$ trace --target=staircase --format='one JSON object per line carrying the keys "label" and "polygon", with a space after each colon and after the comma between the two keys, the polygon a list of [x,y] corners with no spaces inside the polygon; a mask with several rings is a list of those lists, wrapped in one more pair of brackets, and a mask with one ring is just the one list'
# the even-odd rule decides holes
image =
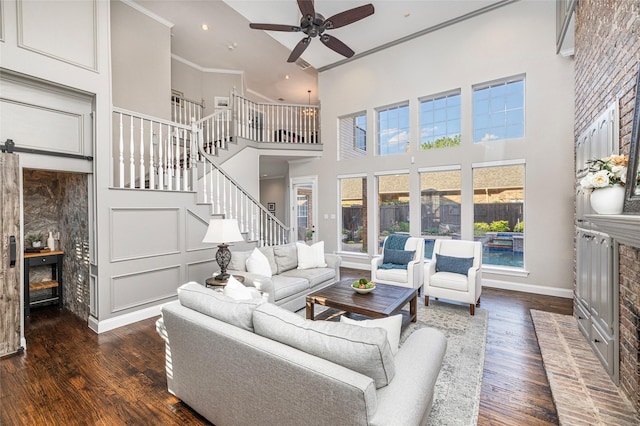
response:
{"label": "staircase", "polygon": [[[114,148],[117,157],[113,158],[112,187],[120,189],[195,192],[197,202],[209,205],[212,215],[237,219],[240,229],[247,237],[247,241],[255,241],[258,246],[285,244],[289,237],[289,228],[279,220],[244,189],[222,168],[219,154],[233,144],[248,142],[263,143],[318,145],[318,107],[306,105],[261,104],[249,100],[233,92],[229,106],[201,119],[203,105],[172,96],[172,120],[166,120],[119,108],[113,108]],[[176,104],[188,107],[188,114],[175,108]],[[184,123],[190,114],[191,124]]]}

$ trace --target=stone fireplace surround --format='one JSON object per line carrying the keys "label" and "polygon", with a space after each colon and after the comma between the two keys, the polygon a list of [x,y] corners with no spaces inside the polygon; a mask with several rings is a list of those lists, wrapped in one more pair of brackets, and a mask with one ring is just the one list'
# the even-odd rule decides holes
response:
{"label": "stone fireplace surround", "polygon": [[618,272],[619,288],[619,332],[620,386],[624,393],[628,396],[636,410],[640,412],[640,215],[587,215],[586,219],[593,223],[595,229],[608,234],[619,243],[619,268]]}

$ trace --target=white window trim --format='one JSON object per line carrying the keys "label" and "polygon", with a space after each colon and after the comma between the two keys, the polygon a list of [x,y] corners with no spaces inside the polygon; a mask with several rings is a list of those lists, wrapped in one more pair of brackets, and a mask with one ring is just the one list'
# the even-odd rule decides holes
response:
{"label": "white window trim", "polygon": [[381,176],[395,175],[404,174],[408,174],[410,173],[409,169],[405,169],[403,170],[398,170],[382,171],[374,172],[374,177]]}
{"label": "white window trim", "polygon": [[431,95],[426,95],[418,98],[418,102],[421,103],[425,101],[431,101],[443,98],[454,95],[460,95],[461,97],[461,92],[462,92],[461,88],[456,88],[458,89],[454,89]]}
{"label": "white window trim", "polygon": [[526,159],[514,159],[512,160],[501,160],[497,161],[487,162],[472,163],[471,165],[472,169],[479,168],[497,167],[502,166],[522,165],[526,165]]}
{"label": "white window trim", "polygon": [[481,83],[479,83],[472,85],[472,96],[474,91],[479,90],[485,89],[489,87],[494,86],[501,84],[507,84],[513,82],[522,80],[525,84],[525,93],[526,91],[526,73],[516,75],[512,76],[498,79]]}
{"label": "white window trim", "polygon": [[460,165],[444,165],[446,166],[442,166],[422,167],[417,169],[418,173],[427,173],[432,172],[449,171],[462,170],[462,166]]}

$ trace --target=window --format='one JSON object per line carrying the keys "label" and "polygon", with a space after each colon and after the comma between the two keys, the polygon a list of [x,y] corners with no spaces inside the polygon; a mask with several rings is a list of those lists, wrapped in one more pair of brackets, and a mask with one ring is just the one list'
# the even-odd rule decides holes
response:
{"label": "window", "polygon": [[473,98],[473,133],[474,143],[497,140],[520,138],[524,137],[524,78],[516,79],[485,86],[474,87]]}
{"label": "window", "polygon": [[342,159],[351,159],[364,158],[366,155],[367,144],[366,137],[366,128],[367,124],[365,112],[345,117],[339,118],[340,155]]}
{"label": "window", "polygon": [[432,256],[435,239],[444,238],[449,239],[460,236],[461,214],[461,170],[433,171],[420,172],[421,208],[421,234],[425,240],[425,258],[431,258]]}
{"label": "window", "polygon": [[409,152],[409,103],[383,109],[377,110],[378,150],[378,155],[386,155]]}
{"label": "window", "polygon": [[523,164],[474,168],[473,173],[474,201],[474,237],[483,243],[483,264],[497,265],[520,268],[524,267],[524,176],[525,168]]}
{"label": "window", "polygon": [[420,105],[420,147],[423,150],[453,146],[457,146],[461,144],[461,106],[460,91],[452,94],[428,99],[421,100]]}
{"label": "window", "polygon": [[305,194],[297,194],[298,216],[298,228],[308,228],[309,218],[308,219],[309,205],[309,196]]}
{"label": "window", "polygon": [[340,190],[342,233],[340,248],[343,251],[367,253],[367,181],[366,177],[354,177],[352,178],[339,178]]}
{"label": "window", "polygon": [[379,227],[379,239],[378,250],[381,254],[384,240],[388,235],[395,233],[404,233],[408,234],[410,230],[409,223],[410,214],[409,193],[409,174],[397,174],[393,175],[384,175],[378,176],[378,197],[379,215],[378,219]]}

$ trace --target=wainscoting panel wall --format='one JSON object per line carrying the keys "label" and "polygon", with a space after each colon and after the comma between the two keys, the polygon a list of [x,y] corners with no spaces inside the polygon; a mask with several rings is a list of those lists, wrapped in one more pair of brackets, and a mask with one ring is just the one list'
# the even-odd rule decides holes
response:
{"label": "wainscoting panel wall", "polygon": [[111,208],[111,262],[139,259],[148,257],[175,254],[180,253],[180,210],[176,208]]}
{"label": "wainscoting panel wall", "polygon": [[218,267],[217,263],[214,259],[217,248],[210,250],[211,255],[211,259],[197,262],[192,262],[187,264],[187,281],[201,281],[203,276],[207,278],[214,276],[214,274],[219,272],[220,268]]}
{"label": "wainscoting panel wall", "polygon": [[[96,0],[91,1],[53,2],[38,2],[17,0],[17,9],[18,46],[73,65],[92,70],[98,70],[97,25],[97,9]],[[61,22],[68,22],[71,18],[74,25],[60,25]]]}
{"label": "wainscoting panel wall", "polygon": [[151,303],[156,303],[170,300],[176,296],[176,289],[177,285],[181,280],[181,268],[178,264],[164,268],[155,270],[143,271],[127,275],[118,276],[112,277],[112,284],[111,311],[115,313],[121,311],[138,307]]}
{"label": "wainscoting panel wall", "polygon": [[212,247],[210,243],[206,244],[201,242],[207,230],[209,222],[200,217],[199,215],[190,209],[187,209],[186,226],[186,251],[200,250]]}

